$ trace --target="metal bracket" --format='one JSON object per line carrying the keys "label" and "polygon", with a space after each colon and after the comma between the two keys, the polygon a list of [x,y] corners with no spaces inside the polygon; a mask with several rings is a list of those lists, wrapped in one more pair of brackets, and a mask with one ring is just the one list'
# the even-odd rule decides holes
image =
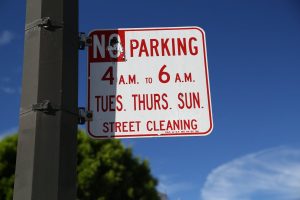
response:
{"label": "metal bracket", "polygon": [[86,121],[92,121],[93,119],[93,112],[91,111],[85,111],[87,110],[83,107],[79,107],[78,110],[78,124],[85,124]]}
{"label": "metal bracket", "polygon": [[85,124],[86,121],[92,121],[93,119],[93,112],[91,111],[85,111],[87,110],[83,107],[79,107],[77,111],[75,112],[73,112],[63,109],[60,107],[53,106],[50,101],[51,100],[45,100],[41,102],[36,104],[33,104],[31,108],[19,114],[22,115],[23,115],[31,111],[38,111],[42,112],[46,114],[53,115],[58,111],[64,111],[69,113],[78,117],[78,124]]}
{"label": "metal bracket", "polygon": [[61,109],[57,108],[56,108],[51,104],[50,100],[45,100],[40,103],[34,104],[32,106],[32,110],[35,111],[39,111],[43,112],[47,114],[53,114],[57,111]]}
{"label": "metal bracket", "polygon": [[[45,100],[41,102],[36,104],[33,104],[31,108],[32,111],[40,111],[45,113],[46,114],[54,115],[57,111],[63,111],[73,115],[77,116],[79,115],[77,110],[75,111],[76,112],[65,109],[61,106],[55,106],[52,104],[51,104],[50,100]],[[29,111],[22,113],[23,114],[28,112]]]}
{"label": "metal bracket", "polygon": [[83,32],[79,32],[79,47],[77,47],[81,50],[83,50],[86,48],[84,47],[91,46],[92,44],[92,39],[91,37],[87,37],[85,33]]}
{"label": "metal bracket", "polygon": [[53,31],[57,29],[63,28],[63,22],[60,23],[53,20],[49,17],[44,17],[40,19],[35,20],[35,21],[31,22],[33,23],[26,24],[25,29],[25,31],[27,31],[36,27],[44,28],[45,29],[51,31]]}

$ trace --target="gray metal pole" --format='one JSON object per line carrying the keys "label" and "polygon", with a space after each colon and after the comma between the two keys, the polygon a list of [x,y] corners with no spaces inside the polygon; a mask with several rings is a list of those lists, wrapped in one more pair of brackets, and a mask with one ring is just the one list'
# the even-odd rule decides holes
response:
{"label": "gray metal pole", "polygon": [[19,137],[17,153],[16,172],[14,191],[14,200],[72,200],[76,199],[76,154],[77,114],[78,94],[78,9],[78,0],[27,0],[27,5],[24,58],[22,96],[21,103]]}

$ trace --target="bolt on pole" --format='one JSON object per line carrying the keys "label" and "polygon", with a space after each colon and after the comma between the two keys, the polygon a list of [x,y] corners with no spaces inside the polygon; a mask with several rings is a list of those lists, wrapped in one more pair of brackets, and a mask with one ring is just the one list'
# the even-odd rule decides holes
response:
{"label": "bolt on pole", "polygon": [[78,81],[78,0],[27,0],[24,52],[24,58],[19,132],[14,191],[14,200],[76,200],[76,155],[77,131]]}

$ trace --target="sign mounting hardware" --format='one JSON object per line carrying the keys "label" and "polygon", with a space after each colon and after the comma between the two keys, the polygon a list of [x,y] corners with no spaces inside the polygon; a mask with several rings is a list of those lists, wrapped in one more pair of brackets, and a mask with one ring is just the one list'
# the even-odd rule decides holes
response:
{"label": "sign mounting hardware", "polygon": [[40,19],[38,19],[30,23],[25,26],[25,31],[27,31],[36,27],[41,27],[47,30],[52,31],[57,30],[55,29],[63,28],[63,21],[62,23],[56,22],[58,21],[53,20],[49,17],[44,17]]}
{"label": "sign mounting hardware", "polygon": [[93,112],[89,111],[88,111],[83,107],[79,107],[78,110],[78,124],[82,124],[81,125],[85,124],[86,121],[92,121],[93,119]]}
{"label": "sign mounting hardware", "polygon": [[92,45],[92,42],[90,37],[87,37],[85,33],[83,32],[79,32],[79,50],[85,50],[85,47],[88,47]]}

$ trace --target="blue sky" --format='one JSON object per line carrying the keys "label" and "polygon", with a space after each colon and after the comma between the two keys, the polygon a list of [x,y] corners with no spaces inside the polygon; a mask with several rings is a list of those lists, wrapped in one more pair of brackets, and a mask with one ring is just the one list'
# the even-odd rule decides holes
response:
{"label": "blue sky", "polygon": [[[269,200],[299,200],[300,164],[300,59],[300,3],[296,0],[260,0],[244,1],[232,0],[224,1],[218,0],[202,1],[196,0],[174,1],[161,1],[155,0],[144,2],[135,0],[131,1],[99,1],[95,0],[85,1],[80,0],[80,31],[88,32],[92,29],[146,27],[201,26],[206,32],[207,46],[214,121],[214,129],[211,135],[204,137],[136,139],[126,139],[122,141],[127,145],[132,146],[136,155],[149,159],[153,173],[160,181],[159,189],[168,194],[171,200]],[[9,0],[1,0],[0,5],[0,56],[1,60],[0,89],[0,102],[2,106],[0,129],[0,137],[10,132],[16,131],[18,126],[18,117],[21,89],[25,11],[25,1]],[[79,105],[84,106],[86,102],[86,52],[81,50],[79,60]]]}

